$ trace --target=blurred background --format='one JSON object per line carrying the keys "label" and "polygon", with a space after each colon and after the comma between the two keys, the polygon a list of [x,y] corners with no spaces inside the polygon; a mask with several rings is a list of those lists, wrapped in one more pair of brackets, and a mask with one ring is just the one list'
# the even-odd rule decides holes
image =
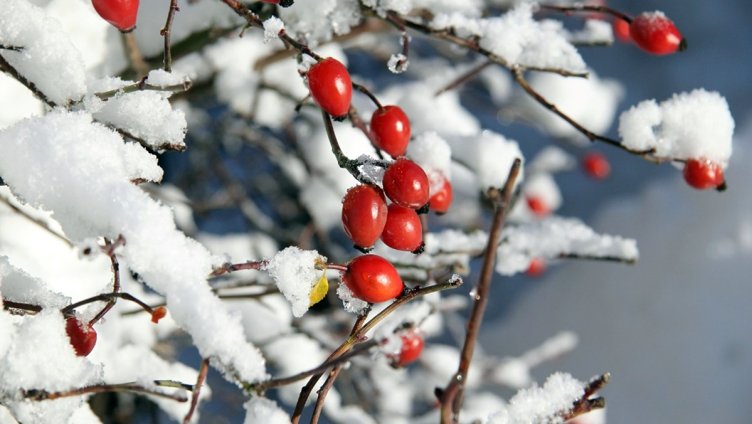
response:
{"label": "blurred background", "polygon": [[[734,151],[728,172],[729,190],[724,193],[694,191],[685,184],[680,173],[668,166],[656,166],[601,145],[594,147],[609,157],[614,171],[606,182],[591,182],[581,175],[565,174],[558,178],[565,201],[558,213],[582,218],[597,230],[636,238],[641,258],[635,266],[573,261],[551,267],[542,278],[496,278],[493,289],[494,303],[481,342],[485,349],[497,355],[517,355],[560,330],[572,330],[580,336],[577,350],[535,371],[539,381],[555,370],[564,370],[582,379],[608,370],[613,379],[605,391],[608,423],[749,423],[752,409],[748,400],[752,387],[752,308],[748,307],[752,294],[752,194],[748,184],[752,174],[747,162],[752,154],[750,59],[752,4],[740,1],[712,2],[697,0],[677,2],[657,1],[610,1],[609,6],[631,13],[661,9],[675,21],[689,43],[689,49],[681,54],[663,57],[647,56],[633,46],[618,43],[612,48],[580,49],[587,62],[602,77],[617,78],[626,89],[620,112],[646,98],[664,100],[674,93],[702,87],[720,92],[728,101],[736,123]],[[526,136],[509,134],[524,147],[528,146]],[[503,134],[519,129],[498,124]]]}

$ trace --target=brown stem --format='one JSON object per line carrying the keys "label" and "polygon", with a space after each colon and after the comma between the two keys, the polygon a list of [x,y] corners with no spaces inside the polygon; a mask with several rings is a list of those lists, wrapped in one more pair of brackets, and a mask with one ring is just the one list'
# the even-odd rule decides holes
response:
{"label": "brown stem", "polygon": [[233,264],[231,263],[227,263],[218,268],[214,269],[210,276],[213,277],[219,276],[224,274],[242,270],[261,270],[265,268],[268,264],[269,260],[261,260],[259,261],[249,261],[242,263]]}
{"label": "brown stem", "polygon": [[209,360],[204,358],[201,363],[196,383],[193,387],[190,408],[188,412],[185,416],[183,420],[183,424],[188,424],[191,420],[193,415],[196,410],[198,405],[201,388],[206,378],[208,372]]}
{"label": "brown stem", "polygon": [[[458,287],[463,284],[462,278],[452,278],[447,282],[405,291],[402,296],[397,299],[371,319],[364,323],[368,312],[365,312],[359,316],[348,339],[344,342],[329,356],[328,360],[338,357],[349,351],[354,345],[362,340],[368,332],[384,319],[400,307],[416,298],[432,293],[444,290]],[[306,402],[313,388],[323,374],[315,374],[308,382],[301,391],[299,398],[292,416],[292,424],[298,424],[301,415]]]}
{"label": "brown stem", "polygon": [[149,66],[144,59],[133,32],[128,32],[126,33],[121,33],[125,47],[126,52],[132,68],[135,70],[139,78],[143,77],[149,73]]}
{"label": "brown stem", "polygon": [[324,383],[318,392],[318,396],[314,406],[314,409],[310,423],[313,424],[317,424],[320,418],[321,414],[323,410],[324,402],[327,395],[333,386],[335,381],[339,375],[342,369],[343,365],[338,365],[330,371]]}
{"label": "brown stem", "polygon": [[175,13],[180,10],[177,4],[177,0],[170,0],[170,3],[166,20],[165,25],[160,31],[160,33],[164,38],[164,52],[163,67],[166,72],[171,72],[172,59],[170,38],[171,36],[171,28]]}
{"label": "brown stem", "polygon": [[105,293],[85,299],[70,305],[62,309],[61,312],[65,315],[69,315],[78,307],[91,303],[99,301],[109,301],[113,298],[121,298],[136,303],[143,308],[146,312],[153,313],[153,309],[142,301],[129,293],[117,292],[119,293]]}
{"label": "brown stem", "polygon": [[30,400],[37,401],[52,400],[67,397],[79,396],[92,393],[115,392],[132,392],[145,394],[173,400],[180,402],[185,402],[189,399],[178,393],[173,394],[151,389],[135,383],[123,383],[121,384],[104,384],[89,386],[57,392],[48,392],[44,390],[32,389],[23,391],[23,396]]}
{"label": "brown stem", "polygon": [[38,313],[43,309],[41,306],[37,305],[19,302],[12,301],[5,299],[0,299],[0,300],[3,305],[3,309],[7,310],[8,309],[16,309],[31,312]]}
{"label": "brown stem", "polygon": [[348,352],[336,358],[329,359],[315,368],[286,377],[270,379],[254,384],[248,385],[245,389],[261,394],[271,388],[280,387],[294,383],[317,374],[321,374],[330,368],[339,366],[350,360],[353,357],[365,353],[378,344],[375,340],[371,340],[358,345]]}
{"label": "brown stem", "polygon": [[511,71],[517,84],[537,102],[569,123],[571,126],[584,135],[591,141],[600,141],[635,155],[657,162],[672,160],[668,158],[661,158],[652,156],[654,152],[652,149],[646,150],[634,150],[623,145],[620,141],[613,139],[594,133],[566,114],[533,88],[524,77],[524,72],[522,68],[518,67],[513,67]]}
{"label": "brown stem", "polygon": [[28,214],[22,209],[17,206],[11,202],[10,198],[7,198],[4,194],[0,194],[0,200],[9,207],[16,213],[22,216],[40,227],[72,248],[74,247],[74,244],[63,235],[52,229],[48,223],[40,219],[35,218]]}
{"label": "brown stem", "polygon": [[187,91],[191,88],[192,84],[190,80],[185,80],[184,83],[164,86],[149,84],[144,81],[143,82],[139,82],[116,89],[99,93],[95,93],[96,96],[102,100],[106,100],[120,94],[146,90],[178,93]]}
{"label": "brown stem", "polygon": [[383,107],[382,105],[376,96],[366,87],[360,84],[356,83],[352,83],[352,87],[364,94],[376,105],[378,109],[382,109]]}
{"label": "brown stem", "polygon": [[616,262],[628,264],[634,264],[638,261],[632,257],[632,259],[615,256],[606,256],[586,255],[574,253],[563,253],[558,255],[558,258],[565,259],[571,259],[592,260],[612,262]]}
{"label": "brown stem", "polygon": [[327,136],[330,142],[331,149],[335,157],[340,168],[347,170],[355,179],[362,183],[370,183],[370,180],[361,173],[358,168],[359,162],[348,158],[341,149],[335,133],[330,115],[325,111],[322,110],[322,114]]}
{"label": "brown stem", "polygon": [[48,106],[52,108],[59,106],[47,97],[34,83],[30,81],[17,70],[0,54],[0,70],[8,74],[19,82],[32,92],[34,95]]}
{"label": "brown stem", "polygon": [[[105,237],[105,249],[108,253],[111,263],[111,268],[113,275],[113,287],[112,294],[117,294],[120,290],[120,285],[119,264],[117,257],[114,253],[115,248],[111,242]],[[114,306],[116,302],[116,297],[112,297],[106,304],[100,312],[93,318],[89,322],[89,326],[93,325],[105,316]],[[120,236],[117,241],[124,240]]]}
{"label": "brown stem", "polygon": [[437,97],[445,92],[449,91],[456,88],[465,83],[473,79],[489,66],[493,64],[493,62],[489,60],[486,60],[473,67],[469,70],[461,75],[457,78],[439,90],[435,93],[435,97]]}
{"label": "brown stem", "polygon": [[458,368],[440,397],[441,409],[441,424],[457,423],[459,419],[459,413],[462,402],[464,386],[473,356],[477,337],[479,332],[489,297],[490,287],[497,250],[505,218],[519,173],[522,160],[516,158],[511,168],[503,190],[493,189],[489,191],[489,197],[494,203],[495,211],[484,254],[483,263],[469,320],[467,326],[467,330]]}

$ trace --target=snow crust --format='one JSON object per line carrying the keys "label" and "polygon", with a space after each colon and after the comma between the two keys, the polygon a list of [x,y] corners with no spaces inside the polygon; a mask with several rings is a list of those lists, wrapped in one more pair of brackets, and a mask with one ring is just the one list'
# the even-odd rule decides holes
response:
{"label": "snow crust", "polygon": [[663,158],[687,159],[692,158],[704,158],[712,160],[725,168],[732,152],[732,142],[734,127],[734,121],[726,101],[719,93],[702,89],[697,89],[692,91],[675,94],[669,99],[659,103],[654,100],[644,100],[620,115],[619,131],[625,146],[638,150],[654,150],[654,155]]}
{"label": "snow crust", "polygon": [[520,391],[510,399],[507,407],[489,417],[488,424],[525,424],[530,423],[553,424],[563,423],[564,421],[559,414],[568,411],[576,400],[584,394],[584,384],[565,373],[554,373],[548,378],[542,387],[534,387]]}

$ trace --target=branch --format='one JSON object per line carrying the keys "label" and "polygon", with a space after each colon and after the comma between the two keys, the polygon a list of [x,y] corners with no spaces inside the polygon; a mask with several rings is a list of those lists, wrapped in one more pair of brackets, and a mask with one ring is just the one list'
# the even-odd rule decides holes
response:
{"label": "branch", "polygon": [[207,359],[202,360],[196,383],[193,387],[192,392],[190,409],[183,419],[183,424],[188,424],[191,420],[194,413],[198,405],[201,387],[205,380],[208,372],[209,360]]}
{"label": "branch", "polygon": [[618,18],[622,19],[628,23],[632,23],[632,18],[628,15],[620,11],[606,6],[592,5],[586,5],[581,3],[577,3],[571,6],[563,6],[540,4],[538,7],[542,10],[550,10],[564,13],[568,15],[574,12],[598,12],[608,14]]}
{"label": "branch", "polygon": [[145,90],[178,93],[188,91],[192,86],[192,82],[186,79],[183,83],[163,86],[155,85],[146,83],[145,79],[136,83],[112,90],[95,94],[100,100],[106,100],[120,94],[122,94]]}
{"label": "branch", "polygon": [[[407,290],[398,298],[375,316],[365,323],[366,314],[360,315],[348,339],[344,342],[331,354],[327,360],[331,360],[340,356],[352,349],[355,344],[360,342],[370,330],[401,306],[419,297],[432,293],[461,286],[463,282],[462,278],[456,277],[444,283]],[[308,397],[316,384],[323,374],[319,373],[311,377],[306,386],[302,389],[292,416],[292,424],[298,424],[299,420]],[[360,322],[363,326],[358,326]]]}
{"label": "branch", "polygon": [[150,395],[173,400],[180,402],[185,402],[189,399],[178,393],[173,394],[160,391],[145,387],[136,383],[123,383],[121,384],[104,384],[89,386],[57,392],[49,392],[45,390],[33,389],[22,391],[24,397],[34,401],[54,400],[60,398],[78,396],[95,393],[112,392],[132,392]]}
{"label": "branch", "polygon": [[179,10],[177,3],[177,0],[170,0],[170,3],[166,20],[165,25],[160,31],[160,33],[164,38],[164,54],[163,67],[166,72],[171,72],[172,61],[170,40],[171,32],[171,28],[175,13]]}
{"label": "branch", "polygon": [[521,160],[516,158],[511,168],[503,190],[493,189],[488,193],[495,206],[495,211],[484,255],[482,268],[470,317],[467,326],[467,331],[457,371],[439,398],[441,405],[441,424],[457,423],[459,419],[459,413],[463,397],[464,386],[473,356],[476,341],[482,322],[490,291],[490,287],[497,249],[506,215],[520,170]]}
{"label": "branch", "polygon": [[605,407],[605,401],[602,397],[590,398],[610,382],[610,373],[605,373],[590,380],[585,388],[584,393],[581,398],[575,401],[571,409],[563,414],[562,413],[562,418],[566,421],[570,420],[578,416],[596,409],[601,409]]}
{"label": "branch", "polygon": [[461,85],[473,79],[489,66],[493,64],[493,62],[489,60],[485,60],[480,63],[461,75],[457,78],[437,91],[433,96],[437,97],[445,92],[449,91],[456,88]]}
{"label": "branch", "polygon": [[58,106],[58,105],[47,97],[34,83],[30,81],[16,69],[0,54],[0,70],[8,74],[19,82],[32,92],[35,96],[51,108]]}

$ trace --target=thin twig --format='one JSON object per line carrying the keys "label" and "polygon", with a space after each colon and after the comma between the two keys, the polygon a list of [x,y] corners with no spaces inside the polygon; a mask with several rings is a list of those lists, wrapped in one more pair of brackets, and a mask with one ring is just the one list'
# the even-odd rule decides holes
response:
{"label": "thin twig", "polygon": [[252,391],[258,394],[263,394],[267,389],[288,385],[302,380],[311,376],[325,372],[327,369],[338,366],[347,362],[353,357],[365,353],[378,344],[376,340],[370,340],[358,345],[348,352],[338,357],[330,359],[312,369],[305,371],[286,377],[270,379],[246,386],[247,391]]}
{"label": "thin twig", "polygon": [[600,141],[612,146],[616,147],[629,153],[656,162],[670,161],[675,159],[657,157],[653,156],[654,149],[642,150],[635,150],[626,146],[619,141],[602,135],[597,134],[591,131],[559,109],[558,107],[549,101],[532,87],[525,78],[523,68],[517,67],[513,67],[511,71],[517,84],[537,102],[569,123],[574,128],[592,141]]}
{"label": "thin twig", "polygon": [[493,64],[493,62],[489,60],[484,60],[479,64],[473,67],[437,91],[433,96],[437,97],[445,92],[452,90],[469,81],[473,79],[489,66]]}
{"label": "thin twig", "polygon": [[142,301],[129,293],[119,292],[117,293],[106,293],[91,297],[69,305],[61,310],[62,314],[68,315],[72,313],[74,309],[87,304],[99,301],[109,301],[113,298],[121,298],[136,303],[143,308],[146,312],[153,313],[153,309]]}
{"label": "thin twig", "polygon": [[0,54],[0,70],[8,74],[19,82],[32,92],[34,95],[48,106],[53,108],[59,105],[51,100],[32,82],[24,76],[16,69]]}
{"label": "thin twig", "polygon": [[261,270],[265,268],[268,264],[269,260],[260,260],[258,261],[247,261],[247,262],[232,264],[234,263],[226,263],[219,267],[214,269],[210,275],[212,277],[214,277],[237,271],[244,270]]}
{"label": "thin twig", "polygon": [[116,89],[95,94],[100,100],[106,100],[117,95],[139,91],[156,91],[178,93],[187,91],[192,87],[192,82],[186,79],[183,83],[163,86],[150,84],[143,82],[139,82]]}
{"label": "thin twig", "polygon": [[542,10],[550,10],[570,14],[573,12],[598,12],[608,14],[618,18],[622,19],[628,23],[632,23],[632,18],[628,15],[620,11],[606,6],[594,5],[588,5],[580,3],[577,3],[571,6],[563,6],[540,4],[538,7]]}
{"label": "thin twig", "polygon": [[172,24],[175,13],[180,10],[177,4],[177,0],[170,0],[170,3],[165,25],[161,30],[160,33],[164,38],[164,52],[163,67],[166,72],[171,72],[172,59],[171,50],[171,45],[170,41]]}
{"label": "thin twig", "polygon": [[14,204],[13,203],[10,198],[6,197],[4,194],[0,194],[0,200],[13,210],[16,213],[22,216],[40,227],[72,248],[75,247],[74,244],[63,235],[58,232],[51,227],[48,222],[42,220],[31,216],[22,209]]}
{"label": "thin twig", "polygon": [[356,83],[352,83],[352,87],[366,95],[377,107],[378,109],[382,109],[383,107],[382,105],[376,96],[366,87],[360,84]]}
{"label": "thin twig", "polygon": [[10,309],[14,309],[21,310],[29,312],[38,313],[43,309],[41,305],[37,305],[13,301],[5,299],[0,299],[0,300],[3,305],[3,309],[7,310]]}
{"label": "thin twig", "polygon": [[[113,275],[113,288],[112,293],[115,294],[120,292],[120,286],[119,263],[114,252],[115,249],[107,238],[105,238],[105,249],[110,253],[108,253],[111,263],[111,268]],[[89,322],[89,326],[93,325],[105,316],[115,305],[117,297],[112,297],[106,304],[100,312],[93,318]],[[123,240],[121,236],[117,240]]]}
{"label": "thin twig", "polygon": [[5,50],[19,52],[23,51],[24,48],[20,46],[6,45],[0,44],[0,50]]}
{"label": "thin twig", "polygon": [[441,424],[449,424],[458,422],[460,408],[462,403],[464,387],[474,352],[476,341],[484,315],[488,300],[498,244],[500,239],[506,214],[512,197],[516,181],[520,171],[521,161],[518,157],[514,162],[510,170],[503,190],[493,189],[489,192],[489,197],[494,203],[495,211],[484,255],[481,272],[475,291],[473,306],[467,326],[467,330],[457,370],[440,397],[441,409]]}
{"label": "thin twig", "polygon": [[[402,295],[372,318],[365,323],[365,314],[360,316],[349,337],[329,356],[328,360],[338,357],[349,351],[357,343],[361,342],[367,333],[393,312],[403,305],[419,297],[432,293],[461,286],[464,281],[460,277],[452,278],[447,282],[405,291]],[[292,424],[298,424],[301,415],[306,402],[313,388],[323,374],[315,374],[302,389],[292,416]],[[356,331],[357,324],[362,321],[362,325]]]}
{"label": "thin twig", "polygon": [[320,419],[326,397],[333,386],[342,369],[343,365],[341,364],[329,371],[327,378],[322,386],[318,391],[318,396],[315,403],[314,408],[310,422],[310,424],[317,424]]}
{"label": "thin twig", "polygon": [[602,256],[590,255],[574,253],[562,253],[558,255],[558,258],[563,259],[593,260],[600,261],[615,262],[629,264],[631,265],[637,262],[637,258],[627,258],[616,256]]}
{"label": "thin twig", "polygon": [[208,372],[209,360],[204,358],[201,363],[196,383],[193,387],[190,409],[183,419],[183,424],[188,424],[191,420],[193,415],[196,410],[198,405],[201,388],[206,378]]}
{"label": "thin twig", "polygon": [[138,76],[140,78],[147,75],[149,71],[149,66],[144,59],[135,37],[134,31],[132,32],[122,33],[122,38],[127,55],[130,62],[131,66]]}
{"label": "thin twig", "polygon": [[180,402],[187,402],[187,397],[178,393],[168,393],[145,387],[136,383],[124,383],[120,384],[104,384],[89,386],[57,392],[50,392],[43,390],[32,389],[23,391],[23,396],[31,400],[37,401],[52,400],[67,397],[79,396],[93,393],[116,392],[132,392],[150,395],[173,400]]}

